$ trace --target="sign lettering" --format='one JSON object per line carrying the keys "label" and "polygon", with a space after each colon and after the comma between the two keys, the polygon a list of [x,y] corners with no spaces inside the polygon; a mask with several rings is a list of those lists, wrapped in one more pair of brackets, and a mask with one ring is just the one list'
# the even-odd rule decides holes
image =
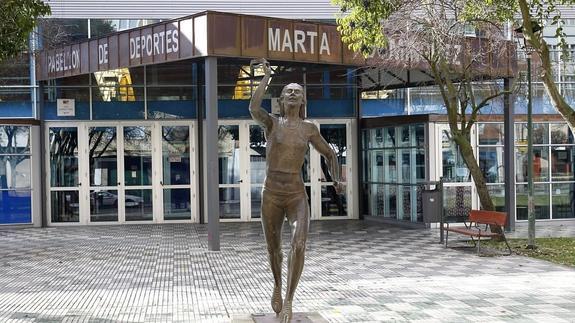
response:
{"label": "sign lettering", "polygon": [[[270,28],[268,30],[268,50],[286,52],[286,51],[293,52],[309,53],[314,54],[315,52],[315,41],[318,36],[318,33],[314,31],[304,31],[295,29],[292,36],[288,29],[281,30],[280,28]],[[324,31],[321,35],[321,39],[319,49],[319,54],[322,55],[324,54],[331,55],[330,47],[327,35]]]}
{"label": "sign lettering", "polygon": [[48,66],[48,71],[51,73],[67,71],[73,69],[79,68],[80,56],[79,50],[75,49],[75,50],[68,51],[64,52],[64,51],[47,56]]}
{"label": "sign lettering", "polygon": [[132,37],[129,40],[130,59],[140,58],[145,56],[148,57],[155,55],[175,52],[179,52],[179,33],[177,29],[171,30],[163,31],[147,35]]}

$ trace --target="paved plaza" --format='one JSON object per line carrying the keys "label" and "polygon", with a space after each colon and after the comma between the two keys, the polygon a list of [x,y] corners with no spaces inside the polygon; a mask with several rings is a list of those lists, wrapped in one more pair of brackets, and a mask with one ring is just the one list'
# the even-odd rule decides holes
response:
{"label": "paved plaza", "polygon": [[[0,322],[230,322],[232,318],[252,313],[272,312],[269,303],[272,284],[260,223],[222,223],[222,247],[220,252],[207,252],[207,225],[196,224],[98,226],[16,229],[0,228]],[[437,243],[437,232],[421,229],[402,229],[379,223],[360,221],[324,221],[312,223],[304,272],[296,294],[294,310],[298,312],[316,312],[330,322],[575,322],[575,269],[519,256],[478,257],[473,250],[447,249]],[[284,252],[288,250],[288,230],[286,225],[284,239]]]}

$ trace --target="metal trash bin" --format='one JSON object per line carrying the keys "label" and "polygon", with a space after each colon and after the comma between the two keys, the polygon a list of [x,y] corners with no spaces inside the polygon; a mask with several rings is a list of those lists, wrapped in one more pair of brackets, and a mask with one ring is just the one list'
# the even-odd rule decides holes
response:
{"label": "metal trash bin", "polygon": [[441,222],[442,218],[443,208],[443,199],[441,185],[436,185],[436,189],[422,190],[422,208],[423,222],[426,223]]}

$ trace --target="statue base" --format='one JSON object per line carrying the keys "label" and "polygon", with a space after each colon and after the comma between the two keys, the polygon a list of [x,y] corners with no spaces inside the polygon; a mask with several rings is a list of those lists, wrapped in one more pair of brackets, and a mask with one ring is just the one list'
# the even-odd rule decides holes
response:
{"label": "statue base", "polygon": [[[232,317],[231,323],[276,323],[280,322],[279,317],[274,313],[259,313],[257,314],[253,314],[239,315]],[[319,313],[315,312],[312,313],[308,312],[296,312],[292,314],[292,318],[290,322],[295,323],[327,323],[328,321],[323,318]]]}

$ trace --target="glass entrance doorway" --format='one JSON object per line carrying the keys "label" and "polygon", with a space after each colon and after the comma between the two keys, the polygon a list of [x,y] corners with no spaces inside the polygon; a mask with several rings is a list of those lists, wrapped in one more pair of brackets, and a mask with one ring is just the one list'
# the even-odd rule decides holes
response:
{"label": "glass entrance doorway", "polygon": [[[251,120],[242,121],[220,121],[218,135],[219,163],[219,178],[220,218],[224,221],[250,221],[259,220],[261,216],[261,195],[266,173],[266,142],[263,129]],[[351,122],[344,120],[322,120],[316,122],[322,135],[336,152],[340,163],[342,179],[347,188],[346,192],[338,196],[332,186],[332,180],[327,171],[327,164],[317,151],[310,147],[302,168],[302,175],[310,201],[312,219],[335,218],[347,218],[351,217],[348,207],[348,197],[351,193],[350,185],[347,185],[347,176],[350,172],[352,165],[347,157],[351,155]]]}
{"label": "glass entrance doorway", "polygon": [[167,125],[160,122],[142,122],[138,124],[124,123],[85,123],[79,126],[55,125],[48,125],[49,169],[50,223],[116,223],[135,222],[196,221],[195,180],[194,132],[194,125],[189,122],[171,122]]}

